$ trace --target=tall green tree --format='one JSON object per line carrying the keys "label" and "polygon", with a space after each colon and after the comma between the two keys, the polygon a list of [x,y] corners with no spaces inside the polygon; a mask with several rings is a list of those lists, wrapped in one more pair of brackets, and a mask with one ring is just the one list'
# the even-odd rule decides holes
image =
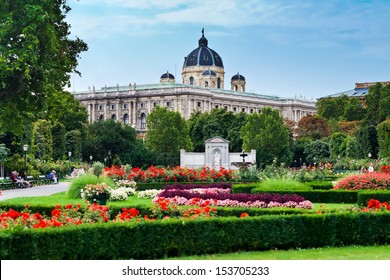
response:
{"label": "tall green tree", "polygon": [[379,157],[384,158],[390,158],[390,120],[386,120],[378,125],[377,128],[377,132],[379,148]]}
{"label": "tall green tree", "polygon": [[22,134],[24,124],[30,122],[38,111],[42,110],[47,100],[47,91],[53,89],[60,90],[69,84],[71,72],[79,73],[76,69],[80,53],[87,50],[87,45],[78,38],[70,40],[70,25],[64,20],[70,9],[66,0],[2,0],[0,4],[0,108],[0,127],[3,132],[8,131],[18,134]]}
{"label": "tall green tree", "polygon": [[290,143],[289,130],[283,122],[283,119],[278,110],[275,110],[269,107],[266,107],[259,113],[247,115],[247,122],[241,131],[241,136],[243,140],[243,148],[246,150],[256,149],[257,162],[259,166],[263,167],[271,163],[276,158],[278,162],[290,163],[292,157],[290,147]]}
{"label": "tall green tree", "polygon": [[369,154],[373,158],[377,158],[378,152],[378,146],[377,131],[375,126],[362,125],[357,131],[356,134],[356,140],[359,146],[358,155],[359,158],[367,158]]}
{"label": "tall green tree", "polygon": [[330,147],[331,157],[335,160],[338,156],[343,157],[345,156],[345,145],[343,145],[344,142],[347,137],[348,136],[344,134],[339,132],[335,132],[331,137],[330,142]]}
{"label": "tall green tree", "polygon": [[81,132],[78,130],[72,130],[65,133],[65,146],[68,153],[71,152],[71,159],[78,161],[81,160],[82,150],[82,143]]}
{"label": "tall green tree", "polygon": [[36,158],[47,160],[51,160],[52,159],[53,147],[53,142],[50,124],[47,120],[39,120],[33,124],[33,149]]}
{"label": "tall green tree", "polygon": [[189,130],[186,122],[179,112],[173,112],[165,107],[156,107],[149,115],[147,119],[147,126],[148,130],[147,133],[146,146],[152,150],[161,154],[164,154],[173,159],[180,157],[180,149],[184,149],[187,151],[193,151],[193,146],[189,134]]}
{"label": "tall green tree", "polygon": [[58,122],[56,122],[52,125],[51,130],[53,142],[53,159],[56,160],[60,159],[64,156],[66,151],[65,144],[65,128],[63,124]]}

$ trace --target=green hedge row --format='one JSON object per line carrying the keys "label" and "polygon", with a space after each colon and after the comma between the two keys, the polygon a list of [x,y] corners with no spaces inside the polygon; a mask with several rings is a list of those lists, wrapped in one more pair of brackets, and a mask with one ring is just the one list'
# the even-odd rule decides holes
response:
{"label": "green hedge row", "polygon": [[163,188],[167,185],[180,184],[196,184],[203,185],[212,184],[212,182],[153,182],[149,183],[137,182],[137,190],[141,191],[145,190],[154,189],[165,189]]}
{"label": "green hedge row", "polygon": [[349,213],[321,215],[286,215],[239,218],[218,218],[191,220],[184,221],[173,219],[152,222],[130,223],[111,223],[31,230],[9,231],[0,231],[0,259],[7,259],[145,259],[159,259],[169,256],[177,256],[220,253],[244,251],[297,248],[314,248],[330,246],[388,244],[390,240],[390,211],[379,213]]}
{"label": "green hedge row", "polygon": [[378,200],[383,203],[383,202],[387,202],[386,201],[390,203],[390,191],[381,191],[378,190],[374,191],[369,191],[359,192],[358,197],[358,202],[357,200],[358,205],[365,206],[367,206],[367,204],[370,199],[374,199]]}

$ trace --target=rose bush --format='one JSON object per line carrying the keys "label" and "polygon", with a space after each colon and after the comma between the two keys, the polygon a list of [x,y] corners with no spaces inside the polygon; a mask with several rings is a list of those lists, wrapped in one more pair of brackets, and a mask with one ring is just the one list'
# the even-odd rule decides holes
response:
{"label": "rose bush", "polygon": [[371,172],[373,173],[368,173],[352,175],[338,181],[333,189],[357,190],[390,190],[390,174],[383,173],[377,172]]}

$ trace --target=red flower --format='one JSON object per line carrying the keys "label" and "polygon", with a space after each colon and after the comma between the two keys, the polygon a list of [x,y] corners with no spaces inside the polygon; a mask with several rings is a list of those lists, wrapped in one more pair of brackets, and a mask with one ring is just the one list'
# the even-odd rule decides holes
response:
{"label": "red flower", "polygon": [[240,218],[244,218],[249,216],[249,214],[245,212],[243,212],[240,216]]}

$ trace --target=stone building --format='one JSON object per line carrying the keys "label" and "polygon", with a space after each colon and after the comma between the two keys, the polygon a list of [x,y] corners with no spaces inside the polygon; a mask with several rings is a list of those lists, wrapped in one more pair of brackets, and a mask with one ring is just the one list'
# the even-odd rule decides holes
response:
{"label": "stone building", "polygon": [[283,117],[298,122],[302,117],[316,112],[315,102],[306,100],[265,95],[246,91],[246,81],[244,76],[238,73],[230,79],[230,90],[225,90],[225,74],[223,61],[217,52],[208,47],[208,42],[202,29],[202,36],[199,40],[197,48],[192,51],[185,57],[182,69],[182,83],[176,83],[175,77],[169,72],[162,74],[159,84],[131,84],[124,86],[106,86],[100,89],[93,88],[87,91],[77,92],[73,95],[87,108],[90,123],[98,120],[113,119],[132,126],[139,133],[146,133],[146,120],[149,113],[157,106],[165,106],[171,110],[180,112],[185,119],[189,118],[194,111],[208,112],[215,108],[220,108],[234,112],[244,112],[249,114],[261,111],[266,106],[279,110]]}

